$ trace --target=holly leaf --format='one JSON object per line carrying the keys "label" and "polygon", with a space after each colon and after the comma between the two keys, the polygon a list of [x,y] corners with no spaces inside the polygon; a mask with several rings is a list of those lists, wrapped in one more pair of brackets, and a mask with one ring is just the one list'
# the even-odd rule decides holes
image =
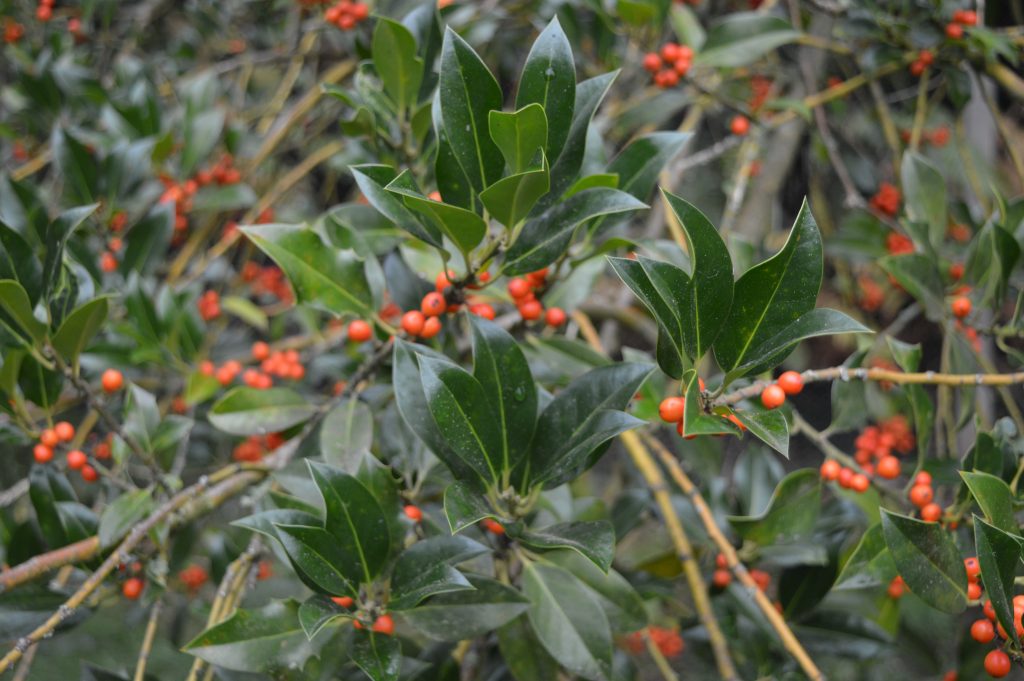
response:
{"label": "holly leaf", "polygon": [[967,576],[959,550],[946,530],[938,523],[928,523],[882,509],[881,520],[885,539],[900,575],[912,592],[934,608],[952,614],[961,613],[966,607]]}

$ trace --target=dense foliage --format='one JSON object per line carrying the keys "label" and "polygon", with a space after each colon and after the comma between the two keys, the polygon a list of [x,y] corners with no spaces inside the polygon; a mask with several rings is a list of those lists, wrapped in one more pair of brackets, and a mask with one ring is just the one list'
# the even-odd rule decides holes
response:
{"label": "dense foliage", "polygon": [[0,674],[24,679],[370,679],[374,681],[956,678],[1005,677],[1024,662],[1020,475],[1024,472],[1023,354],[1024,128],[1021,6],[952,1],[388,0],[228,0],[216,3],[0,0],[0,440],[8,464],[0,475],[0,630],[9,647]]}

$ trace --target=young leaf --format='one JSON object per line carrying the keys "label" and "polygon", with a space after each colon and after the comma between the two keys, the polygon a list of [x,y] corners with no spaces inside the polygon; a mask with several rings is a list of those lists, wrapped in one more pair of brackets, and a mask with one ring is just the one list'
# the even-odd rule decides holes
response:
{"label": "young leaf", "polygon": [[611,675],[611,632],[604,612],[587,589],[569,572],[556,566],[529,562],[523,572],[523,590],[530,602],[529,619],[541,642],[551,655],[570,672],[593,681],[603,681]]}
{"label": "young leaf", "polygon": [[1019,527],[1015,518],[1014,507],[1014,496],[1009,486],[1002,479],[988,473],[980,472],[960,471],[961,476],[989,522],[996,527],[1003,531],[1015,533],[1019,532]]}
{"label": "young leaf", "polygon": [[614,555],[615,533],[611,523],[604,521],[576,521],[556,524],[536,531],[527,531],[515,538],[526,545],[539,550],[562,549],[572,549],[592,562],[604,572],[609,570]]}
{"label": "young leaf", "polygon": [[978,516],[974,516],[974,530],[977,553],[986,596],[991,602],[999,621],[1015,642],[1019,642],[1015,621],[1015,609],[1013,603],[1014,587],[1017,569],[1021,559],[1021,539],[1006,532],[986,522]]}
{"label": "young leaf", "polygon": [[541,104],[532,103],[512,113],[508,113],[496,110],[489,113],[489,128],[491,137],[500,150],[512,173],[521,173],[531,165],[545,147],[548,129],[545,111]]}
{"label": "young leaf", "polygon": [[274,388],[263,390],[246,387],[236,387],[228,392],[213,405],[208,415],[211,424],[220,430],[235,435],[259,435],[281,431],[305,421],[315,413],[316,408],[310,404],[298,393],[288,388]]}
{"label": "young leaf", "polygon": [[543,166],[504,178],[494,183],[480,194],[480,200],[491,215],[502,224],[511,229],[527,216],[538,200],[549,191],[550,183],[550,174],[545,161]]}
{"label": "young leaf", "polygon": [[47,327],[33,316],[33,308],[25,291],[21,284],[14,280],[0,280],[0,323],[21,338],[23,343],[30,346],[35,342],[40,342],[45,336]]}
{"label": "young leaf", "polygon": [[400,675],[402,658],[399,641],[393,636],[368,632],[359,632],[349,652],[352,661],[373,681],[397,681]]}
{"label": "young leaf", "polygon": [[967,580],[964,565],[958,549],[945,529],[939,523],[928,523],[882,509],[882,525],[886,542],[900,575],[912,592],[933,607],[947,613],[956,614],[962,612],[967,606],[966,594]]}
{"label": "young leaf", "polygon": [[778,484],[766,508],[758,515],[743,517],[731,516],[727,519],[742,538],[764,545],[774,543],[783,538],[794,538],[802,536],[810,532],[821,511],[821,484],[817,471],[809,469],[802,469],[790,473]]}
{"label": "young leaf", "polygon": [[706,413],[702,405],[700,382],[695,370],[690,370],[681,378],[684,389],[685,403],[682,434],[687,437],[695,436],[729,434],[740,436],[741,432],[731,421],[721,416]]}
{"label": "young leaf", "polygon": [[521,465],[529,450],[529,445],[537,422],[537,390],[531,371],[524,355],[513,337],[496,324],[472,314],[469,318],[472,327],[473,343],[473,375],[482,387],[486,402],[490,407],[501,430],[502,452],[502,470],[513,471]]}
{"label": "young leaf", "polygon": [[52,340],[53,347],[59,353],[77,370],[79,356],[105,321],[108,313],[108,297],[102,296],[82,304],[71,313],[62,323]]}
{"label": "young leaf", "polygon": [[418,357],[424,395],[438,429],[452,450],[488,484],[497,484],[508,469],[501,456],[504,451],[502,433],[492,414],[483,388],[479,381],[460,367],[422,355]]}
{"label": "young leaf", "polygon": [[382,15],[377,20],[372,39],[371,50],[374,65],[386,91],[396,105],[398,112],[404,112],[415,103],[423,75],[424,63],[417,55],[416,41],[412,33],[403,25]]}
{"label": "young leaf", "polygon": [[468,579],[472,588],[432,596],[417,607],[403,612],[403,617],[416,629],[431,639],[446,641],[456,641],[473,638],[495,630],[525,611],[529,606],[528,600],[514,588],[485,577],[469,575]]}
{"label": "young leaf", "polygon": [[363,316],[372,315],[373,296],[364,271],[364,263],[353,251],[337,249],[325,244],[318,232],[305,225],[268,224],[244,227],[243,232],[263,251],[278,264],[288,277],[298,302],[305,303],[334,314],[354,313]]}
{"label": "young leaf", "polygon": [[467,253],[480,243],[486,233],[487,226],[481,217],[470,210],[430,199],[418,192],[408,171],[404,171],[384,189],[396,196],[400,196],[408,208],[424,216],[442,232],[450,238],[463,253]]}
{"label": "young leaf", "polygon": [[756,364],[759,357],[751,352],[778,334],[814,307],[822,277],[823,261],[820,232],[805,200],[785,245],[775,256],[747,270],[736,283],[730,314],[714,345],[714,352],[720,366],[729,373],[741,365],[751,367],[743,373],[757,373],[770,367]]}
{"label": "young leaf", "polygon": [[444,244],[440,230],[432,223],[421,223],[405,206],[401,199],[385,190],[385,186],[391,183],[399,174],[390,167],[382,165],[361,165],[349,167],[359,188],[370,204],[395,225],[428,244],[440,248]]}
{"label": "young leaf", "polygon": [[449,26],[445,32],[441,54],[439,94],[444,126],[453,154],[477,194],[501,177],[504,166],[502,155],[489,134],[489,112],[502,109],[502,95],[500,87],[477,53]]}
{"label": "young leaf", "polygon": [[689,284],[683,292],[681,312],[684,350],[694,363],[699,360],[710,347],[726,322],[733,299],[733,282],[732,261],[725,243],[718,232],[706,217],[693,205],[663,190],[663,197],[683,229],[692,268]]}
{"label": "young leaf", "polygon": [[510,275],[521,274],[537,270],[554,262],[568,247],[578,227],[589,220],[604,215],[624,213],[648,207],[627,193],[617,190],[605,188],[595,188],[582,191],[564,202],[557,204],[538,216],[528,219],[519,235],[506,254],[504,273]]}
{"label": "young leaf", "polygon": [[577,98],[575,69],[571,45],[556,16],[541,33],[532,46],[523,68],[516,100],[516,106],[519,110],[532,103],[540,104],[547,115],[546,153],[549,158],[558,158],[570,134]]}
{"label": "young leaf", "polygon": [[642,421],[622,411],[653,369],[650,365],[634,363],[621,363],[591,370],[573,381],[553,399],[540,416],[531,448],[531,464],[524,477],[526,482],[543,482],[547,488],[555,487],[576,477],[595,463],[607,448],[611,439],[622,432],[640,426]]}
{"label": "young leaf", "polygon": [[918,153],[909,150],[903,154],[901,166],[901,183],[905,198],[904,204],[907,216],[911,221],[923,223],[927,226],[929,243],[933,247],[938,247],[943,241],[947,227],[947,205],[945,181],[938,169]]}

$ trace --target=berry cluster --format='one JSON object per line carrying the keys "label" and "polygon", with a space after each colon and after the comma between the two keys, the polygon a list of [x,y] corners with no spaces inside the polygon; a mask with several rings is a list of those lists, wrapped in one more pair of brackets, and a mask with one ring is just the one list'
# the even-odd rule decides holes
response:
{"label": "berry cluster", "polygon": [[220,300],[219,293],[213,290],[206,290],[200,297],[197,302],[197,307],[201,318],[205,321],[210,321],[217,318],[221,315]]}
{"label": "berry cluster", "polygon": [[523,278],[512,278],[507,285],[507,290],[515,303],[522,319],[526,321],[534,321],[544,316],[546,324],[553,327],[561,326],[566,320],[565,312],[559,308],[555,307],[548,309],[546,313],[541,303],[537,298],[537,292],[544,288],[548,270],[545,268],[528,274]]}
{"label": "berry cluster", "polygon": [[275,265],[262,266],[255,262],[249,261],[244,264],[241,273],[242,280],[249,284],[251,295],[258,296],[270,295],[279,299],[282,303],[289,304],[293,301],[293,293],[282,271]]}
{"label": "berry cluster", "polygon": [[777,378],[774,384],[768,386],[761,393],[760,398],[763,406],[768,409],[774,409],[779,407],[784,403],[787,396],[791,396],[799,394],[802,390],[804,386],[804,381],[802,376],[798,372],[792,371],[786,371]]}
{"label": "berry cluster", "polygon": [[937,522],[941,519],[943,512],[942,507],[934,501],[934,489],[932,485],[932,476],[924,470],[915,475],[914,483],[909,492],[908,497],[912,504],[919,509],[921,519],[926,522]]}
{"label": "berry cluster", "polygon": [[209,575],[206,569],[201,566],[196,564],[192,564],[180,571],[178,575],[178,578],[189,592],[194,593],[198,591],[209,579]]}
{"label": "berry cluster", "polygon": [[[915,438],[907,420],[902,414],[896,414],[878,424],[865,427],[855,440],[856,453],[854,457],[858,464],[867,467],[872,465],[870,461],[875,460],[880,467],[877,472],[881,478],[892,479],[899,476],[899,463],[892,453],[908,454],[915,446]],[[889,474],[894,466],[896,470],[896,474]],[[885,460],[885,466],[880,465]]]}
{"label": "berry cluster", "polygon": [[682,77],[686,75],[691,66],[694,53],[691,47],[671,42],[663,44],[658,52],[647,53],[643,61],[643,68],[652,74],[653,83],[658,87],[667,89],[676,86]]}
{"label": "berry cluster", "polygon": [[946,25],[945,29],[945,33],[948,38],[954,40],[960,40],[963,36],[964,26],[973,26],[977,24],[977,13],[972,10],[958,10],[953,13],[951,22]]}
{"label": "berry cluster", "polygon": [[[265,376],[267,380],[260,379],[261,385],[255,387],[270,387],[262,384],[268,382],[271,376],[289,380],[302,380],[305,376],[305,369],[301,362],[300,356],[297,350],[293,349],[273,351],[267,343],[258,340],[252,345],[251,352],[252,359],[260,363],[260,370],[257,374]],[[250,370],[243,373],[243,381],[250,385],[251,383],[246,376]]]}
{"label": "berry cluster", "polygon": [[367,4],[348,0],[340,0],[325,11],[324,18],[327,23],[333,24],[342,30],[347,31],[353,29],[360,23],[366,20],[369,15],[369,8]]}
{"label": "berry cluster", "polygon": [[[976,620],[970,627],[970,635],[977,643],[988,644],[995,640],[997,633],[1003,639],[1007,639],[1008,635],[1002,624],[997,622],[997,616],[990,600],[986,600],[983,605],[984,618]],[[994,678],[1001,678],[1007,675],[1011,668],[1011,662],[1006,653],[997,648],[987,654],[984,663],[985,671]],[[1018,636],[1024,636],[1024,626],[1021,622],[1021,618],[1024,613],[1024,595],[1017,595],[1012,598],[1014,625]],[[968,574],[970,579],[970,570]]]}
{"label": "berry cluster", "polygon": [[274,451],[286,441],[280,433],[271,433],[265,436],[251,436],[240,443],[234,448],[232,456],[235,461],[244,462],[259,462],[265,454]]}
{"label": "berry cluster", "polygon": [[[387,614],[382,614],[374,620],[371,627],[371,631],[388,635],[394,634],[394,622],[392,616]],[[351,609],[355,604],[355,600],[351,597],[345,596],[331,597],[335,605],[345,609]],[[353,619],[353,625],[355,629],[361,629],[365,628],[365,624],[359,619]]]}
{"label": "berry cluster", "polygon": [[174,231],[174,238],[173,243],[179,243],[183,240],[188,228],[188,222],[187,213],[191,211],[194,196],[198,189],[209,184],[226,185],[236,184],[242,180],[241,172],[234,165],[234,160],[232,154],[224,154],[218,162],[209,168],[198,171],[193,178],[180,182],[174,180],[168,177],[161,178],[165,186],[165,190],[160,199],[160,203],[173,203],[175,208]]}
{"label": "berry cluster", "polygon": [[685,649],[685,644],[678,630],[665,628],[651,625],[644,630],[634,631],[623,638],[622,645],[627,651],[635,655],[643,654],[646,646],[645,638],[649,638],[665,658],[678,657]]}
{"label": "berry cluster", "polygon": [[832,459],[828,459],[821,464],[820,471],[820,475],[823,480],[830,482],[836,482],[840,487],[860,493],[866,492],[870,486],[870,479],[864,473],[858,473],[854,470],[850,468],[841,466],[838,462]]}
{"label": "berry cluster", "polygon": [[882,182],[876,194],[870,199],[869,203],[872,208],[879,212],[891,216],[895,216],[898,212],[902,197],[900,190],[895,186],[887,182]]}
{"label": "berry cluster", "polygon": [[930,67],[934,62],[935,56],[930,50],[924,49],[919,52],[917,57],[910,65],[909,70],[911,74],[916,77],[920,77],[928,67]]}

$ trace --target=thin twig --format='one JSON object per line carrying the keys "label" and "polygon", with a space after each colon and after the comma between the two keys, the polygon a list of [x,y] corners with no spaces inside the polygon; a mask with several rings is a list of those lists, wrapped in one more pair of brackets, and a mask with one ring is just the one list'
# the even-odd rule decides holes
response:
{"label": "thin twig", "polygon": [[153,604],[148,620],[142,644],[140,650],[134,674],[133,681],[144,681],[147,663],[151,652],[162,608],[163,599],[157,599]]}

